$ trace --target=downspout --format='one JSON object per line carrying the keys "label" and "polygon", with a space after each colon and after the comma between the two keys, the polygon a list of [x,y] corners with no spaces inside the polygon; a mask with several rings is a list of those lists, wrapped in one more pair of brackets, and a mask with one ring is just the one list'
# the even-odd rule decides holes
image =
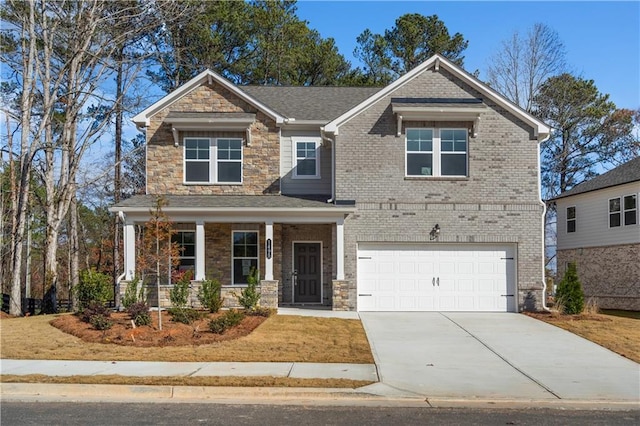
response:
{"label": "downspout", "polygon": [[321,127],[321,140],[327,141],[331,143],[331,198],[326,201],[328,203],[333,203],[335,200],[335,154],[336,156],[335,149],[336,147],[335,140],[328,137],[326,135],[323,127]]}
{"label": "downspout", "polygon": [[542,279],[543,289],[542,306],[543,310],[548,312],[551,310],[546,305],[546,295],[547,289],[545,265],[546,253],[546,231],[545,227],[546,223],[546,216],[547,210],[546,203],[542,200],[541,181],[541,143],[549,139],[550,134],[543,139],[538,141],[537,169],[538,171],[538,191],[539,201],[542,206],[542,235],[543,239],[542,250]]}

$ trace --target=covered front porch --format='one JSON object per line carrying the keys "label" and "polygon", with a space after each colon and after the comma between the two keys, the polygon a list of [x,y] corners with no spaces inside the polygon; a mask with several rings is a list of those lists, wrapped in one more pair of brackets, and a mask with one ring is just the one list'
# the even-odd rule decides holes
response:
{"label": "covered front porch", "polygon": [[[221,293],[226,307],[234,307],[237,303],[234,293],[238,294],[247,284],[248,275],[255,269],[259,271],[262,306],[268,307],[310,305],[325,306],[335,310],[348,310],[343,298],[344,278],[344,219],[355,209],[351,206],[338,206],[318,200],[276,195],[254,196],[164,196],[165,205],[163,210],[174,224],[176,232],[173,239],[182,247],[178,270],[191,270],[193,274],[191,304],[198,306],[197,291],[202,280],[216,278],[222,285]],[[135,196],[111,208],[118,212],[124,224],[124,274],[121,287],[132,281],[138,272],[136,264],[139,247],[136,247],[139,226],[148,221],[157,196]],[[172,285],[169,278],[160,287],[160,306],[169,306],[168,292]]]}

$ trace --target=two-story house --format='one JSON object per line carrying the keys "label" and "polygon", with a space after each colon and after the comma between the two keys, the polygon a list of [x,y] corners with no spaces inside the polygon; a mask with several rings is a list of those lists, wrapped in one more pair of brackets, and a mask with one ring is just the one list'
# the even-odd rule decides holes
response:
{"label": "two-story house", "polygon": [[557,209],[557,266],[559,278],[563,276],[569,263],[575,263],[586,299],[594,299],[600,308],[631,310],[640,310],[640,222],[638,200],[640,196],[640,156],[563,193],[554,199]]}
{"label": "two-story house", "polygon": [[136,225],[147,221],[158,194],[168,203],[163,209],[177,226],[176,240],[183,246],[179,267],[193,269],[195,283],[214,274],[221,277],[224,295],[245,285],[251,268],[259,269],[264,304],[319,304],[336,310],[425,311],[517,311],[543,307],[543,207],[539,190],[539,145],[551,129],[443,57],[436,55],[384,88],[237,86],[211,71],[205,71],[134,117],[134,122],[147,132],[147,195],[132,197],[111,208],[124,220],[125,271],[123,286],[133,278],[136,270]]}

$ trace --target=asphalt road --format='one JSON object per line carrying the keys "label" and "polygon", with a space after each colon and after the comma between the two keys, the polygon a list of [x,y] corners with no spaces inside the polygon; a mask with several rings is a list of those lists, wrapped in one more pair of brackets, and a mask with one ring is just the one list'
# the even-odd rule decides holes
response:
{"label": "asphalt road", "polygon": [[640,424],[640,411],[606,411],[541,409],[515,410],[408,408],[370,407],[328,407],[272,405],[246,405],[171,403],[87,403],[71,402],[67,403],[23,402],[3,401],[0,408],[2,426],[25,425],[191,425],[201,424],[222,425],[430,425],[633,425]]}

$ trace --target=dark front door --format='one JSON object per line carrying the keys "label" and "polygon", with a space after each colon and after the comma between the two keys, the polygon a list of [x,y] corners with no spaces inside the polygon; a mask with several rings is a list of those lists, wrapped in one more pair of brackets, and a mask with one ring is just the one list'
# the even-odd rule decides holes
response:
{"label": "dark front door", "polygon": [[321,303],[321,243],[294,243],[294,303]]}

